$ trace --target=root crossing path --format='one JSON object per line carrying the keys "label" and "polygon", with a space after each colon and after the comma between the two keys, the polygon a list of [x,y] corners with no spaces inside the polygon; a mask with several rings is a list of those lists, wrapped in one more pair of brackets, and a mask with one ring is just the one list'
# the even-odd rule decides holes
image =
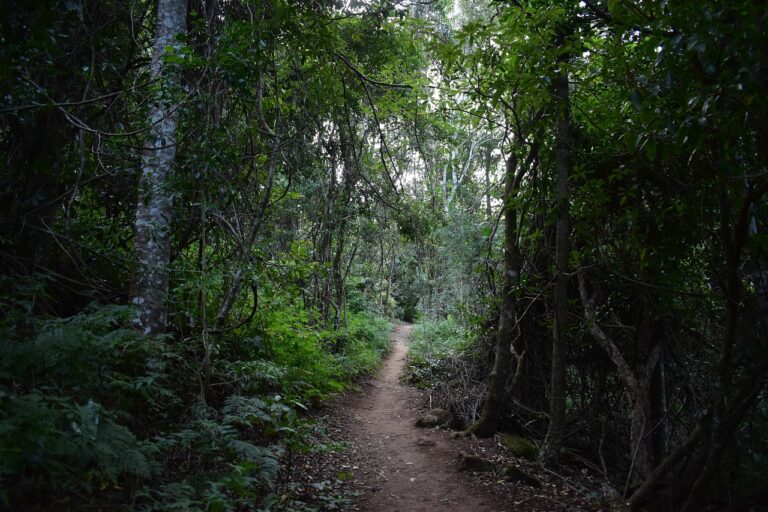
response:
{"label": "root crossing path", "polygon": [[407,344],[412,329],[412,325],[398,325],[391,334],[392,350],[377,377],[364,387],[364,392],[348,398],[344,407],[348,423],[345,429],[354,447],[355,475],[365,481],[366,490],[360,498],[359,509],[370,512],[446,512],[451,511],[490,512],[506,510],[496,502],[496,498],[471,485],[466,475],[459,472],[457,460],[458,450],[446,432],[415,428],[415,422],[419,415],[418,406],[422,401],[421,392],[400,384],[408,349]]}

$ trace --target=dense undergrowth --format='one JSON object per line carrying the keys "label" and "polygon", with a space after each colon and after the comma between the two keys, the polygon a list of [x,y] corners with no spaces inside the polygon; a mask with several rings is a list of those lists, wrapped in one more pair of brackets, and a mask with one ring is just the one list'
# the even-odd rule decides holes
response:
{"label": "dense undergrowth", "polygon": [[375,368],[387,347],[388,322],[365,312],[350,313],[347,327],[334,332],[312,324],[300,308],[287,306],[260,313],[248,327],[215,339],[215,353],[207,386],[203,381],[201,344],[199,338],[143,337],[130,328],[130,309],[125,306],[93,307],[78,315],[61,319],[26,319],[22,312],[7,316],[1,327],[5,342],[0,347],[0,508],[52,510],[82,509],[167,510],[313,510],[310,506],[291,500],[289,483],[280,481],[281,462],[290,451],[316,449],[303,443],[311,427],[300,413],[353,382],[355,378]]}
{"label": "dense undergrowth", "polygon": [[481,329],[468,328],[452,317],[447,318],[421,321],[413,329],[413,340],[410,346],[406,368],[405,379],[410,383],[428,391],[431,406],[445,408],[449,410],[467,426],[477,418],[483,400],[485,376],[490,372],[492,341]]}
{"label": "dense undergrowth", "polygon": [[[494,331],[488,329],[488,325],[478,325],[449,316],[441,319],[422,319],[414,327],[403,380],[428,392],[429,408],[443,408],[450,411],[462,424],[469,426],[480,416],[486,389],[486,379],[493,366]],[[749,504],[751,510],[765,510],[765,486],[768,464],[764,455],[766,442],[752,434],[765,428],[768,412],[762,403],[750,418],[750,425],[738,441],[722,470],[729,475],[727,481],[720,482],[718,486],[730,485],[742,494],[732,501],[740,507],[716,509],[721,510],[742,510]],[[565,443],[561,470],[566,473],[570,470],[595,477],[603,481],[607,488],[621,489],[625,483],[620,479],[616,461],[603,454],[603,445],[595,446],[594,439],[604,442],[606,424],[618,432],[627,427],[619,422],[611,424],[607,417],[597,421],[587,412],[581,411],[568,419],[575,433]],[[511,399],[502,412],[499,431],[513,435],[506,437],[505,443],[524,439],[525,447],[508,450],[536,450],[542,444],[546,425],[543,413]],[[575,399],[568,407],[578,410],[579,404]],[[714,490],[715,495],[722,492],[719,486]],[[573,384],[574,396],[578,388]]]}
{"label": "dense undergrowth", "polygon": [[365,311],[401,318],[447,318],[418,326],[408,378],[426,390],[432,406],[448,408],[479,436],[513,433],[542,442],[542,461],[555,466],[576,461],[611,482],[634,511],[747,509],[768,500],[768,61],[765,1],[672,2],[399,0],[316,2],[285,0],[5,0],[0,11],[0,396],[0,509],[310,510],[313,504],[298,502],[281,466],[312,437],[301,415],[375,366],[386,345],[386,324]]}

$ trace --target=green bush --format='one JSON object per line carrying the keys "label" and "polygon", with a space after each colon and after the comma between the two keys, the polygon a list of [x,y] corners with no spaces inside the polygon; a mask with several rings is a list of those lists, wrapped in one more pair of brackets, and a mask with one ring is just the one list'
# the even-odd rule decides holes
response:
{"label": "green bush", "polygon": [[436,375],[440,370],[443,362],[448,358],[456,355],[467,349],[471,344],[471,338],[464,328],[454,319],[450,316],[445,319],[425,321],[419,323],[414,327],[407,361],[405,379],[419,386],[430,386]]}
{"label": "green bush", "polygon": [[128,325],[126,308],[111,307],[87,312],[68,319],[41,321],[34,326],[35,334],[26,342],[6,330],[0,350],[0,454],[0,496],[6,503],[23,501],[24,496],[35,496],[37,500],[59,500],[117,487],[120,481],[127,478],[149,476],[152,468],[145,449],[126,425],[133,409],[144,407],[148,410],[168,393],[156,382],[161,375],[147,363],[154,360],[154,366],[162,365],[162,344],[158,341],[153,352],[149,341],[120,325]]}
{"label": "green bush", "polygon": [[120,502],[133,510],[267,510],[276,499],[276,480],[285,446],[302,444],[296,411],[342,390],[358,375],[375,369],[388,345],[389,323],[362,312],[350,314],[347,327],[334,331],[310,324],[302,309],[283,305],[262,311],[258,320],[234,335],[218,338],[206,401],[201,397],[200,339],[146,338],[130,328],[130,309],[123,307],[93,308],[67,319],[8,321],[0,325],[3,337],[0,355],[0,507],[67,509],[85,504],[97,508]]}
{"label": "green bush", "polygon": [[340,373],[336,359],[323,347],[321,330],[309,326],[306,314],[297,308],[285,308],[272,312],[267,312],[261,334],[264,338],[266,354],[273,363],[284,370],[280,385],[292,398],[308,400],[325,398],[329,393],[340,392],[343,388],[343,384],[339,377]]}
{"label": "green bush", "polygon": [[260,390],[281,389],[293,399],[298,401],[324,399],[330,394],[339,392],[352,380],[362,374],[368,373],[378,367],[382,355],[389,347],[388,334],[390,326],[388,321],[365,312],[351,313],[348,318],[348,325],[335,331],[318,325],[310,325],[305,313],[297,308],[284,307],[276,311],[266,312],[256,332],[251,333],[251,339],[258,338],[260,347],[257,352],[268,358],[269,363],[252,361],[244,363],[241,370],[245,373],[257,371],[262,378]]}
{"label": "green bush", "polygon": [[348,381],[361,375],[368,374],[379,367],[382,355],[389,350],[390,346],[388,335],[390,328],[389,322],[384,319],[371,316],[365,313],[350,314],[348,327],[343,335],[346,339],[341,352],[336,357],[344,379]]}

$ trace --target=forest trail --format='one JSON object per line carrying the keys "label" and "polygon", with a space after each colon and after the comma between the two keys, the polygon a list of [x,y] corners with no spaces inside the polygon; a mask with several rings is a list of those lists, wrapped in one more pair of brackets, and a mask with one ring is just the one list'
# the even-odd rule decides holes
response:
{"label": "forest trail", "polygon": [[467,483],[464,476],[458,471],[457,448],[449,438],[447,432],[416,428],[414,424],[419,414],[418,406],[421,402],[421,392],[400,384],[400,378],[403,373],[412,325],[400,324],[391,333],[392,351],[384,361],[383,367],[375,378],[366,385],[367,391],[350,397],[345,407],[349,422],[345,429],[355,449],[356,477],[364,480],[367,491],[361,497],[360,509],[370,512],[455,512],[462,511],[485,512],[501,511],[504,507],[494,504],[494,496],[483,495]]}

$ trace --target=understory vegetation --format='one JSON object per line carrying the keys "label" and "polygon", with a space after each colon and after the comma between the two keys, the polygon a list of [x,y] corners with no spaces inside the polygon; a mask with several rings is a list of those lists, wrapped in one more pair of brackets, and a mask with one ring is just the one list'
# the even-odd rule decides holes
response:
{"label": "understory vegetation", "polygon": [[768,200],[768,10],[764,3],[745,0],[422,0],[5,0],[0,11],[0,508],[15,510],[330,510],[348,506],[332,485],[317,481],[317,503],[301,503],[286,470],[297,453],[338,447],[313,445],[311,414],[379,366],[394,321],[416,322],[406,380],[426,391],[428,406],[446,408],[477,438],[509,434],[543,467],[584,471],[636,511],[747,510],[768,502]]}
{"label": "understory vegetation", "polygon": [[0,377],[11,385],[0,390],[2,504],[15,510],[44,506],[65,509],[100,508],[118,506],[133,510],[238,510],[244,508],[301,510],[279,478],[281,466],[290,452],[323,448],[305,445],[305,433],[313,427],[300,417],[307,409],[377,368],[382,354],[388,349],[389,322],[365,312],[351,314],[348,328],[337,331],[309,325],[300,309],[288,307],[260,314],[251,324],[217,343],[217,356],[209,374],[208,391],[204,397],[198,340],[143,336],[130,327],[130,311],[124,306],[92,307],[73,317],[36,321],[26,325],[23,339],[5,323],[3,331],[5,342],[0,353]]}
{"label": "understory vegetation", "polygon": [[412,342],[409,349],[405,380],[410,383],[428,391],[430,406],[444,408],[451,411],[465,425],[470,425],[479,415],[484,393],[483,383],[492,363],[492,342],[487,334],[483,335],[463,326],[454,318],[449,316],[445,319],[419,322],[414,328]]}

